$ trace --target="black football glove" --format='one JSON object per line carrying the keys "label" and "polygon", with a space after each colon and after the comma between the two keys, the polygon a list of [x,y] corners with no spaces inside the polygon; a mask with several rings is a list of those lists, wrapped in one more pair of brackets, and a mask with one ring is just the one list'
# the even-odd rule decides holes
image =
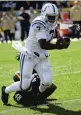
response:
{"label": "black football glove", "polygon": [[56,43],[58,47],[58,49],[63,49],[68,48],[68,47],[70,44],[70,38],[66,36],[64,37],[61,38],[61,37],[57,39]]}
{"label": "black football glove", "polygon": [[64,37],[63,38],[65,42],[64,45],[64,48],[68,48],[70,44],[71,41],[69,37],[66,36]]}

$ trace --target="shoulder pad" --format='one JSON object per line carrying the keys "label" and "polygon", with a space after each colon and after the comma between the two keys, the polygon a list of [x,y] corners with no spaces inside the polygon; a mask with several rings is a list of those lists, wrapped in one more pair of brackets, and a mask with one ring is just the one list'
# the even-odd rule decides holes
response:
{"label": "shoulder pad", "polygon": [[34,27],[32,26],[36,27],[39,27],[46,28],[46,23],[44,21],[38,20],[36,20],[32,22],[31,26]]}

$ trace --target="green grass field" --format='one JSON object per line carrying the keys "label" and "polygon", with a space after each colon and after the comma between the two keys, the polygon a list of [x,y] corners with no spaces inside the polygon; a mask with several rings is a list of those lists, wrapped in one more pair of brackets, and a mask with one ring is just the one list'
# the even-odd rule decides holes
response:
{"label": "green grass field", "polygon": [[[10,94],[9,101],[10,106],[3,105],[3,104],[0,98],[0,115],[35,115],[57,115],[81,115],[81,41],[77,41],[79,42],[72,42],[69,48],[65,50],[53,50],[49,52],[50,54],[49,60],[50,60],[51,65],[53,84],[54,82],[57,86],[57,89],[54,94],[51,95],[48,99],[47,103],[42,105],[36,106],[27,107],[23,107],[20,105],[18,105],[14,102],[13,97],[13,93]],[[15,59],[16,54],[17,54],[16,50],[11,47],[11,44],[0,44],[0,97],[1,95],[1,88],[3,85],[7,85],[6,86],[12,83],[13,81],[12,76],[13,78],[14,73],[18,70],[19,66],[19,62]]]}

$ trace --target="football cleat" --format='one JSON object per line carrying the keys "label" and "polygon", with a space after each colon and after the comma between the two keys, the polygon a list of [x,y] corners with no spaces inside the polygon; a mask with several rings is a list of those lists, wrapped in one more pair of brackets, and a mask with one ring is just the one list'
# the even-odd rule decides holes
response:
{"label": "football cleat", "polygon": [[5,91],[6,86],[2,86],[2,93],[1,98],[2,102],[6,105],[8,102],[8,98],[9,94],[6,94]]}

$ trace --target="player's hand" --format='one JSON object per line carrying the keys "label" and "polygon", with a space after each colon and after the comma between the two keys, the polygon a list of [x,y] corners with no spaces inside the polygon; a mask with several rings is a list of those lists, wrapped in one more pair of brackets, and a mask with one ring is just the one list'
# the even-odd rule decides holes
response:
{"label": "player's hand", "polygon": [[61,37],[57,39],[56,44],[59,50],[60,49],[65,49],[69,47],[70,43],[70,38],[69,37],[65,37],[61,38]]}
{"label": "player's hand", "polygon": [[63,38],[65,42],[65,44],[64,48],[68,48],[70,44],[71,41],[69,37],[65,37]]}
{"label": "player's hand", "polygon": [[19,20],[23,20],[25,19],[21,16],[18,16],[17,19]]}

